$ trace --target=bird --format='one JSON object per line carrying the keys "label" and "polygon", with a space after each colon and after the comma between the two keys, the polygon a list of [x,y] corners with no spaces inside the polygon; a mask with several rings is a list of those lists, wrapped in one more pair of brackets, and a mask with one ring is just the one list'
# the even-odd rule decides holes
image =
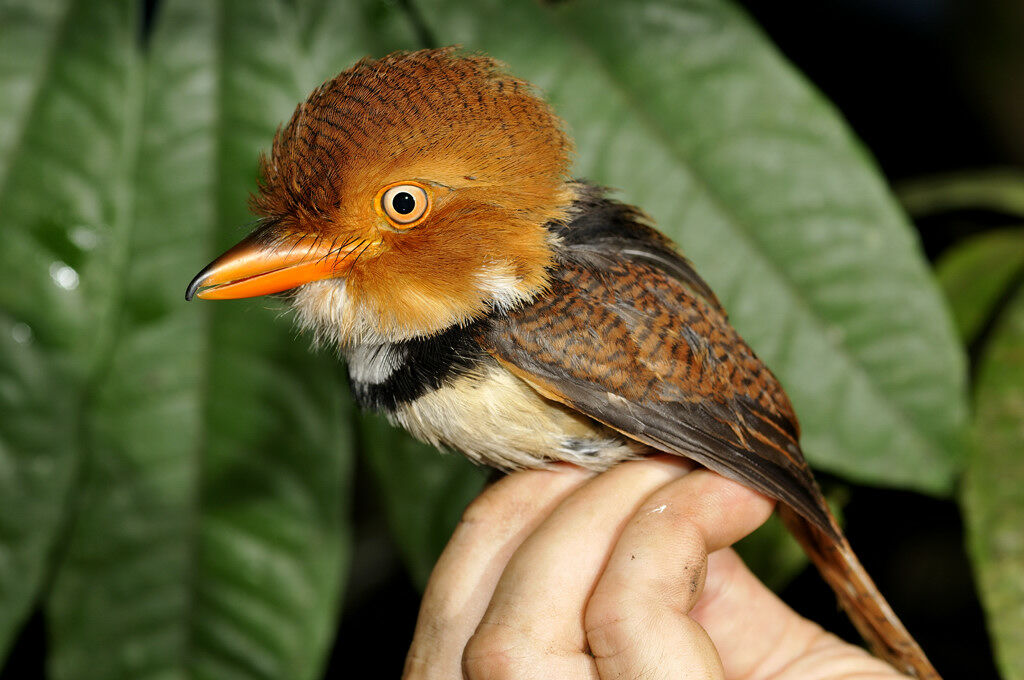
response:
{"label": "bird", "polygon": [[379,412],[423,442],[460,451],[477,463],[508,471],[567,462],[597,471],[654,453],[678,454],[775,499],[782,519],[810,557],[873,652],[912,677],[934,679],[938,674],[865,571],[845,537],[801,452],[798,417],[778,380],[737,333],[715,294],[680,251],[640,209],[613,199],[605,188],[570,176],[573,145],[565,125],[532,85],[509,74],[506,66],[483,54],[447,47],[365,58],[314,90],[275,134],[270,154],[260,156],[260,179],[249,205],[258,218],[250,234],[199,272],[188,285],[185,297],[218,300],[279,294],[289,301],[297,324],[319,345],[336,349],[347,363],[351,392],[361,408]]}

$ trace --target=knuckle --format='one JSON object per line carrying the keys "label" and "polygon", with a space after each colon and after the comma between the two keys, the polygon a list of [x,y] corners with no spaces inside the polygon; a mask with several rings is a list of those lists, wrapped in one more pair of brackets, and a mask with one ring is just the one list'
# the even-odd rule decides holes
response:
{"label": "knuckle", "polygon": [[703,590],[707,575],[707,564],[706,555],[702,551],[701,555],[689,560],[684,561],[679,567],[682,577],[677,586],[682,589],[681,597],[673,597],[675,610],[689,611],[700,595]]}
{"label": "knuckle", "polygon": [[588,637],[591,632],[609,629],[623,625],[628,615],[626,610],[623,606],[623,598],[619,596],[619,593],[609,594],[609,588],[599,588],[593,594],[586,606],[584,614],[584,627]]}
{"label": "knuckle", "polygon": [[702,527],[691,518],[681,518],[674,523],[672,530],[673,539],[678,551],[677,558],[682,566],[690,570],[694,568],[705,569],[708,556],[707,543]]}
{"label": "knuckle", "polygon": [[675,548],[673,569],[666,570],[653,576],[651,586],[659,592],[661,602],[676,611],[687,612],[696,601],[703,589],[707,575],[708,552],[703,532],[698,524],[691,519],[680,519],[673,528]]}
{"label": "knuckle", "polygon": [[662,497],[649,502],[634,515],[634,522],[643,528],[653,528],[664,527],[673,530],[682,530],[698,528],[693,519],[693,509],[690,504],[671,497]]}
{"label": "knuckle", "polygon": [[468,680],[511,680],[522,677],[520,665],[526,651],[526,641],[522,635],[511,628],[483,623],[467,643],[464,649],[462,660],[463,675]]}
{"label": "knuckle", "polygon": [[628,583],[620,583],[617,587],[632,592],[633,600],[646,602],[651,607],[666,607],[677,612],[686,612],[696,601],[704,586],[707,573],[708,548],[702,525],[686,509],[669,504],[655,507],[656,512],[645,513],[638,518],[638,531],[647,550],[662,555],[657,559],[639,562],[631,569]]}
{"label": "knuckle", "polygon": [[479,523],[493,517],[497,508],[489,494],[485,492],[472,500],[463,512],[459,522],[463,525]]}
{"label": "knuckle", "polygon": [[492,487],[474,499],[464,510],[460,520],[460,526],[471,526],[499,524],[516,515],[519,503]]}
{"label": "knuckle", "polygon": [[719,505],[725,513],[742,512],[767,516],[774,510],[775,501],[753,489],[731,480],[722,479],[713,492],[717,497]]}
{"label": "knuckle", "polygon": [[671,545],[674,546],[675,558],[687,566],[705,564],[707,557],[707,540],[699,517],[695,516],[691,508],[681,507],[670,503],[658,506],[640,515],[637,521],[643,525],[639,528],[650,536],[653,541],[671,541]]}
{"label": "knuckle", "polygon": [[637,642],[635,632],[643,627],[640,611],[630,604],[623,590],[611,594],[607,589],[596,591],[587,606],[584,615],[584,625],[587,641],[592,655],[599,659],[608,659],[621,655],[634,647]]}
{"label": "knuckle", "polygon": [[448,636],[449,632],[455,629],[455,617],[446,603],[425,602],[419,616],[410,653],[414,655],[426,655],[426,652]]}
{"label": "knuckle", "polygon": [[702,500],[699,510],[706,522],[720,521],[724,518],[732,518],[741,517],[755,519],[760,517],[762,522],[773,511],[775,501],[741,483],[727,478],[707,470],[703,470],[701,476],[694,478],[695,495]]}

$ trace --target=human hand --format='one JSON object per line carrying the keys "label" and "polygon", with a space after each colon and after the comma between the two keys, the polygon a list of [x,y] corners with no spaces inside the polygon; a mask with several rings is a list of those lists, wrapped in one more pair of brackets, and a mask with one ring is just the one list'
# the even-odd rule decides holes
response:
{"label": "human hand", "polygon": [[656,458],[625,463],[599,476],[571,466],[513,473],[487,489],[470,505],[434,570],[425,594],[404,674],[406,680],[500,679],[733,678],[788,680],[814,678],[879,680],[905,677],[860,648],[850,645],[796,614],[753,576],[729,546],[761,525],[773,511],[771,500],[706,470],[689,471],[689,464],[679,459]]}

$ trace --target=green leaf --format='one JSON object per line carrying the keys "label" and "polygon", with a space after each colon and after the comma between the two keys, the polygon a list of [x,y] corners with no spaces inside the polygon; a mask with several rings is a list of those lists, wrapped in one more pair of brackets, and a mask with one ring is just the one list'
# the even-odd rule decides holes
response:
{"label": "green leaf", "polygon": [[361,425],[364,456],[378,483],[390,527],[405,562],[417,586],[424,589],[433,566],[452,533],[465,507],[482,489],[487,472],[471,464],[465,457],[450,452],[441,454],[434,448],[416,441],[404,432],[393,427],[380,417],[366,416]]}
{"label": "green leaf", "polygon": [[0,183],[0,230],[5,244],[0,249],[0,547],[0,654],[4,653],[49,573],[48,561],[67,514],[66,510],[82,455],[86,387],[95,358],[96,339],[102,326],[108,279],[114,256],[109,244],[115,235],[116,187],[106,179],[118,174],[131,72],[138,60],[132,52],[134,11],[126,4],[25,1],[0,5]]}
{"label": "green leaf", "polygon": [[[308,91],[386,40],[409,40],[411,29],[402,13],[380,2],[171,0],[161,3],[154,34],[145,47],[138,38],[140,4],[132,0],[75,0],[64,4],[23,1],[0,7],[0,214],[5,246],[0,252],[0,623],[0,647],[6,648],[45,579],[53,581],[44,599],[50,632],[49,674],[55,678],[317,678],[332,636],[348,555],[346,509],[354,437],[351,405],[336,358],[313,355],[294,335],[277,302],[184,303],[183,289],[196,270],[246,232],[248,193],[255,188],[257,154]],[[18,56],[8,56],[8,45],[25,47]]]}
{"label": "green leaf", "polygon": [[908,212],[916,218],[954,210],[978,209],[996,211],[1024,218],[1024,173],[1015,169],[991,169],[920,178],[906,182],[898,187],[899,197]]}
{"label": "green leaf", "polygon": [[38,591],[46,575],[46,564],[62,522],[65,499],[72,482],[77,446],[78,404],[74,393],[68,389],[70,379],[32,337],[30,327],[0,311],[0,470],[0,576],[0,660],[6,654],[8,646],[33,605]]}
{"label": "green leaf", "polygon": [[420,0],[416,3],[439,44],[460,43],[470,50],[483,50],[508,63],[513,72],[539,85],[576,137],[578,174],[620,189],[620,197],[643,208],[681,245],[722,298],[741,332],[782,380],[804,425],[803,446],[812,463],[859,481],[947,494],[958,466],[965,415],[965,361],[940,296],[911,229],[870,160],[831,107],[785,61],[744,15],[724,0],[652,0],[641,5],[603,0],[577,0],[545,6],[527,0],[462,3],[455,0]]}
{"label": "green leaf", "polygon": [[944,290],[960,335],[965,344],[972,343],[983,329],[1008,289],[1024,270],[1024,229],[987,232],[962,241],[945,252],[936,264],[936,274]]}
{"label": "green leaf", "polygon": [[49,75],[48,71],[58,58],[59,46],[70,4],[67,0],[8,0],[0,9],[0,42],[5,48],[0,53],[0,90],[4,95],[0,100],[0,187],[5,183],[12,160],[16,158],[36,102],[41,97]]}
{"label": "green leaf", "polygon": [[977,382],[973,451],[968,467],[961,501],[965,511],[969,546],[1000,667],[1005,680],[1024,679],[1024,560],[1024,396],[1024,291],[1023,287],[1018,290],[995,328],[981,360]]}
{"label": "green leaf", "polygon": [[298,12],[276,2],[164,2],[139,94],[120,98],[133,117],[124,130],[123,172],[118,175],[118,257],[111,276],[111,317],[105,326],[115,332],[98,374],[89,417],[89,454],[69,543],[47,603],[52,637],[50,668],[54,678],[108,678],[150,675],[210,678],[317,677],[332,632],[347,551],[342,511],[347,497],[348,457],[352,444],[336,368],[330,357],[313,358],[268,304],[185,305],[181,290],[194,271],[238,237],[240,227],[250,220],[244,203],[255,176],[257,151],[266,146],[276,125],[320,78],[305,63]]}

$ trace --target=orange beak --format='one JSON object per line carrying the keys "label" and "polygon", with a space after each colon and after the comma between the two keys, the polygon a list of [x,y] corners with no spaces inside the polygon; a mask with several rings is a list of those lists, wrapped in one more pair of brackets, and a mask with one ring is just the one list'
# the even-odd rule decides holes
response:
{"label": "orange beak", "polygon": [[367,245],[367,241],[357,240],[340,246],[321,238],[304,236],[279,242],[269,240],[259,231],[243,240],[209,264],[189,284],[184,298],[188,301],[195,297],[211,300],[246,298],[281,292],[317,280],[342,276],[350,270],[353,262]]}

